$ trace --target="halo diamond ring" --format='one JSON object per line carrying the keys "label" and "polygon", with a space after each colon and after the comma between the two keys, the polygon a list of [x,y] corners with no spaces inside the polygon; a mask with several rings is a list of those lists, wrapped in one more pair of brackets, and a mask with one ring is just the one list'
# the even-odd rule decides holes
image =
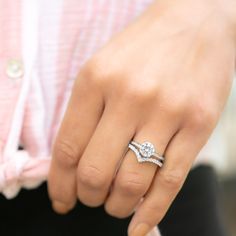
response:
{"label": "halo diamond ring", "polygon": [[141,144],[137,142],[133,141],[131,141],[128,146],[135,154],[137,158],[138,162],[151,162],[159,166],[160,167],[162,167],[164,161],[164,157],[159,155],[156,151],[154,146],[152,143],[148,142],[147,141]]}

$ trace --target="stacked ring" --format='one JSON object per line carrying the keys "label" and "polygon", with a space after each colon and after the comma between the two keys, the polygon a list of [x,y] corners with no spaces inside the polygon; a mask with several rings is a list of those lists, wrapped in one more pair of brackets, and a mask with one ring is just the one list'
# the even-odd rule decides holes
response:
{"label": "stacked ring", "polygon": [[155,164],[159,166],[160,167],[162,167],[164,161],[164,157],[160,155],[157,153],[153,144],[147,141],[141,144],[137,142],[133,141],[131,141],[128,146],[135,154],[137,158],[138,162],[150,162]]}

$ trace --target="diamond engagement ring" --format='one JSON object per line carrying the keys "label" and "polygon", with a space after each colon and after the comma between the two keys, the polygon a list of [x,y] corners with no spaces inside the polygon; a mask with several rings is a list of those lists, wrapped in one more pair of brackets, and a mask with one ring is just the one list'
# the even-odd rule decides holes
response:
{"label": "diamond engagement ring", "polygon": [[149,142],[145,142],[141,144],[137,142],[133,141],[131,141],[128,146],[135,154],[137,158],[138,162],[151,162],[159,166],[160,167],[162,167],[164,161],[164,157],[159,155],[156,151],[154,146],[153,144]]}

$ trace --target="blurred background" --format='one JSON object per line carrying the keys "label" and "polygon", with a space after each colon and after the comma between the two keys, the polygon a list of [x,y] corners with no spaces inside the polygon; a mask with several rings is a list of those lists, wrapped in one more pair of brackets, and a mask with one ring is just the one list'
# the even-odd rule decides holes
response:
{"label": "blurred background", "polygon": [[210,152],[215,155],[210,155],[215,159],[210,161],[215,162],[215,167],[218,173],[219,178],[220,182],[221,192],[221,199],[225,218],[225,222],[231,236],[236,236],[236,79],[235,77],[231,95],[228,101],[224,112],[218,126],[217,125],[216,131],[210,141],[215,145],[211,145],[212,149]]}

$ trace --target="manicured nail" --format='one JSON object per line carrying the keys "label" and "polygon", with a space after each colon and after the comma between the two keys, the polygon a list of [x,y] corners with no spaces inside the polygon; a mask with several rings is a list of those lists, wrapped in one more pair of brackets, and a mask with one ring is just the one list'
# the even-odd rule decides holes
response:
{"label": "manicured nail", "polygon": [[57,201],[54,201],[52,204],[54,210],[58,213],[63,214],[67,213],[69,209],[67,204]]}
{"label": "manicured nail", "polygon": [[150,227],[146,224],[142,223],[140,224],[139,224],[136,226],[134,228],[131,232],[129,236],[146,236],[146,234],[150,231]]}

